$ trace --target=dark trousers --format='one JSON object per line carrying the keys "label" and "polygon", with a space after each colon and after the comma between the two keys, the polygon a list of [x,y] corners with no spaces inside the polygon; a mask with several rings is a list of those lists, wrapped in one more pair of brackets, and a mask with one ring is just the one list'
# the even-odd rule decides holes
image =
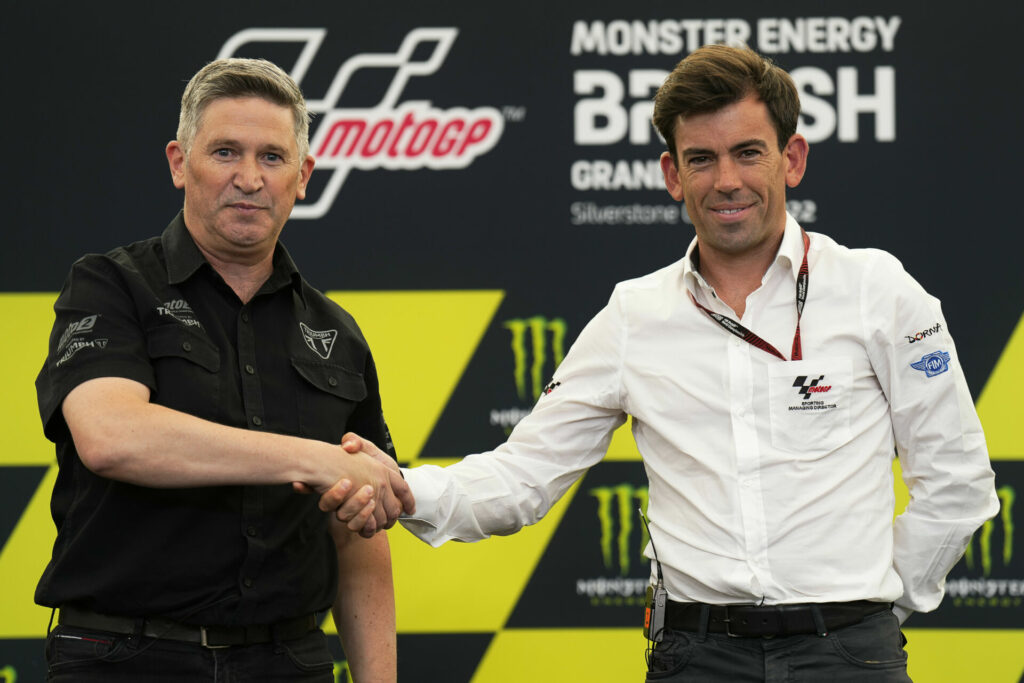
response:
{"label": "dark trousers", "polygon": [[294,640],[207,650],[198,644],[162,639],[155,639],[61,626],[56,627],[47,638],[48,683],[234,683],[251,682],[284,683],[291,682],[334,683],[333,661],[324,632],[317,630]]}
{"label": "dark trousers", "polygon": [[724,634],[708,633],[702,638],[695,632],[666,630],[664,640],[656,645],[649,659],[647,682],[693,683],[909,683],[903,637],[896,616],[887,610],[866,617],[862,622],[835,630],[826,636],[804,635],[770,638],[735,638]]}

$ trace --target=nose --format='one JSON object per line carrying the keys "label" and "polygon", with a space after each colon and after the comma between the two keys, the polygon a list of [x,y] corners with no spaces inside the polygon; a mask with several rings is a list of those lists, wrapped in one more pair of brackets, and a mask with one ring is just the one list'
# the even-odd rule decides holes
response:
{"label": "nose", "polygon": [[246,156],[241,160],[236,168],[234,183],[238,189],[247,194],[258,192],[263,186],[262,168],[256,158]]}
{"label": "nose", "polygon": [[741,188],[742,184],[738,165],[735,160],[728,155],[724,155],[718,161],[716,165],[715,188],[718,192],[725,194],[731,193]]}

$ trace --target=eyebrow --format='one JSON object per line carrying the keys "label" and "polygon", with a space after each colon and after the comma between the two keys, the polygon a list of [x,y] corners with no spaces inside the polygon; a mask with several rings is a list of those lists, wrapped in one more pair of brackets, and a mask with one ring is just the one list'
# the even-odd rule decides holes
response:
{"label": "eyebrow", "polygon": [[[729,152],[734,153],[752,147],[762,149],[768,149],[768,145],[766,141],[758,138],[755,138],[742,141],[730,147]],[[683,150],[682,155],[684,157],[709,155],[714,157],[715,153],[714,150],[703,148],[691,147]]]}
{"label": "eyebrow", "polygon": [[[211,140],[208,143],[207,149],[217,149],[221,147],[237,147],[243,144],[239,140],[231,138],[220,138]],[[286,148],[273,144],[260,148],[261,151],[274,153],[284,157],[288,151]]]}

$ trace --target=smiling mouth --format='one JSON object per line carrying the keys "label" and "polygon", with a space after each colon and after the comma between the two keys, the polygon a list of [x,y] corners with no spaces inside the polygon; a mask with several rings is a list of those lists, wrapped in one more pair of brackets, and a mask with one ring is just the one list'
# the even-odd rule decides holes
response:
{"label": "smiling mouth", "polygon": [[711,209],[712,212],[718,215],[723,216],[731,216],[739,214],[745,211],[751,207],[748,206],[741,207],[735,207],[725,208]]}

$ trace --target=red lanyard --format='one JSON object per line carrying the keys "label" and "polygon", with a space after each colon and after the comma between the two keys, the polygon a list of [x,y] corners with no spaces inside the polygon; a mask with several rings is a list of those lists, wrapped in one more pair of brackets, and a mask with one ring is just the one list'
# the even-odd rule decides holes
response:
{"label": "red lanyard", "polygon": [[[752,345],[773,355],[784,361],[788,360],[775,347],[739,323],[724,315],[710,310],[702,305],[690,293],[690,298],[696,306],[727,331],[734,335],[743,339]],[[803,260],[796,281],[796,296],[797,322],[793,340],[791,357],[794,361],[802,359],[800,326],[800,321],[806,300],[809,282],[808,254],[809,248],[809,238],[805,231],[801,230],[804,246]]]}

